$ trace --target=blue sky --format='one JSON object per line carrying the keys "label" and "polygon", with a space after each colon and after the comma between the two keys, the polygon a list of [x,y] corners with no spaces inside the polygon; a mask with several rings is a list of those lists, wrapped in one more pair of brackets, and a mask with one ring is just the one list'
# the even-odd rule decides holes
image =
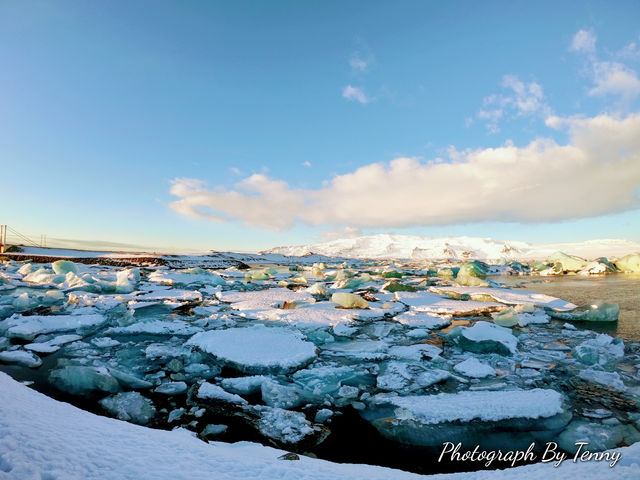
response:
{"label": "blue sky", "polygon": [[346,234],[393,232],[429,236],[468,235],[539,242],[613,238],[640,240],[638,189],[640,185],[640,81],[640,2],[374,2],[199,2],[157,1],[113,2],[0,0],[0,163],[4,169],[0,222],[31,235],[179,249],[257,250],[283,244],[309,243]]}

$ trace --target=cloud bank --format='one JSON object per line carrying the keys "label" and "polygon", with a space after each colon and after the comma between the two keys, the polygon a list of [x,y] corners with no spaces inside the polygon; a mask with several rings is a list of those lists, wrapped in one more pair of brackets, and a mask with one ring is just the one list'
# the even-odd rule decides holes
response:
{"label": "cloud bank", "polygon": [[415,158],[398,158],[386,163],[372,163],[347,174],[336,176],[321,189],[295,189],[283,181],[258,174],[249,176],[230,189],[218,186],[209,189],[203,181],[194,179],[174,179],[170,192],[179,199],[169,205],[180,214],[219,221],[238,220],[250,226],[279,231],[289,229],[299,222],[315,226],[363,228],[397,228],[432,225],[446,225],[485,221],[500,221],[529,223],[558,221],[597,216],[638,208],[640,204],[638,193],[640,185],[640,114],[633,114],[624,118],[602,115],[591,118],[571,118],[549,117],[545,123],[551,128],[568,130],[570,139],[566,145],[560,145],[551,139],[538,138],[522,148],[509,144],[496,148],[460,151],[452,147],[448,158],[424,162]]}

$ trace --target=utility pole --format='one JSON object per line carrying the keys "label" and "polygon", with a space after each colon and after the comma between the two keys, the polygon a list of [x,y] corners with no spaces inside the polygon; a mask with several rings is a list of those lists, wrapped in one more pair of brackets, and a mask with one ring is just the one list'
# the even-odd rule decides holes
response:
{"label": "utility pole", "polygon": [[0,253],[4,253],[6,248],[7,227],[7,225],[0,225]]}

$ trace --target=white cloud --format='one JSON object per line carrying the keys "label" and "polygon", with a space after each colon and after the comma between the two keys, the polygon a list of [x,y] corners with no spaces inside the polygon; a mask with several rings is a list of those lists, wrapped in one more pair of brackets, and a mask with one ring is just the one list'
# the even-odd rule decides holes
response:
{"label": "white cloud", "polygon": [[215,219],[238,219],[249,225],[276,230],[288,229],[298,222],[313,225],[349,226],[355,228],[397,228],[428,225],[445,225],[485,221],[511,221],[527,223],[557,221],[596,216],[639,208],[638,190],[640,183],[640,114],[633,114],[621,119],[605,115],[583,119],[553,117],[546,123],[551,127],[569,129],[571,141],[566,145],[559,145],[551,139],[537,139],[522,148],[507,143],[502,147],[460,151],[451,148],[448,162],[423,162],[414,158],[398,158],[388,163],[373,163],[348,174],[336,176],[322,188],[314,190],[293,189],[287,183],[256,174],[235,185],[233,191],[218,187],[209,190],[197,179],[176,179],[170,193],[180,198],[170,206],[181,214]]}
{"label": "white cloud", "polygon": [[356,53],[349,58],[349,64],[351,68],[354,72],[362,72],[362,73],[366,72],[372,60],[371,58],[363,58],[357,53]]}
{"label": "white cloud", "polygon": [[619,95],[624,102],[628,102],[632,100],[640,94],[640,82],[636,72],[617,62],[600,62],[596,61],[593,64],[595,87],[590,90],[588,95],[595,96]]}
{"label": "white cloud", "polygon": [[[640,94],[640,79],[635,71],[622,63],[614,61],[601,61],[596,54],[596,36],[590,31],[580,30],[574,36],[569,50],[585,54],[588,62],[590,73],[594,86],[588,92],[590,96],[605,96],[614,95],[620,98],[622,106],[628,105],[632,100]],[[620,51],[612,55],[613,57],[631,59],[636,56],[638,52],[635,43],[631,42]]]}
{"label": "white cloud", "polygon": [[325,242],[335,240],[340,240],[348,238],[355,238],[363,235],[362,231],[358,228],[348,226],[340,229],[330,230],[322,230],[320,241]]}
{"label": "white cloud", "polygon": [[348,85],[342,89],[342,94],[343,98],[352,101],[356,101],[362,104],[366,104],[372,101],[373,99],[367,96],[363,90],[363,89],[356,87],[351,86],[353,85]]}
{"label": "white cloud", "polygon": [[580,52],[587,53],[594,53],[597,38],[595,34],[591,31],[581,29],[573,36],[571,44],[569,48],[570,51]]}
{"label": "white cloud", "polygon": [[311,163],[309,161],[305,161],[300,165],[307,167],[311,167]]}
{"label": "white cloud", "polygon": [[494,94],[488,96],[483,99],[483,108],[477,112],[476,117],[481,120],[485,121],[487,129],[489,133],[496,133],[500,131],[499,122],[506,117],[517,117],[531,115],[538,115],[545,117],[551,114],[551,108],[546,104],[542,86],[536,82],[524,82],[514,75],[505,75],[502,79],[500,86],[507,91],[506,93]]}
{"label": "white cloud", "polygon": [[625,60],[635,60],[640,59],[640,50],[635,42],[631,42],[625,46],[621,49],[615,54],[616,57]]}

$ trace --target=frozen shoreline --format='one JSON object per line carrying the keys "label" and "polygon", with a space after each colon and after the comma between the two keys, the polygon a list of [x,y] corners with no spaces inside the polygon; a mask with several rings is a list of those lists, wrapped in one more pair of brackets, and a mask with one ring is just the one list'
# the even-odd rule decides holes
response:
{"label": "frozen shoreline", "polygon": [[531,465],[507,470],[424,476],[382,467],[352,464],[339,464],[300,456],[296,461],[278,460],[284,451],[248,442],[229,444],[221,442],[204,443],[185,430],[169,431],[156,430],[93,414],[47,397],[15,381],[5,374],[0,372],[0,479],[14,480],[47,479],[65,480],[80,479],[198,479],[202,478],[229,479],[336,479],[399,480],[420,478],[468,480],[524,478],[545,480],[577,478],[587,479],[634,479],[640,477],[640,443],[615,450],[621,453],[621,460],[612,468],[605,462],[571,463],[567,461],[557,469],[548,463]]}

